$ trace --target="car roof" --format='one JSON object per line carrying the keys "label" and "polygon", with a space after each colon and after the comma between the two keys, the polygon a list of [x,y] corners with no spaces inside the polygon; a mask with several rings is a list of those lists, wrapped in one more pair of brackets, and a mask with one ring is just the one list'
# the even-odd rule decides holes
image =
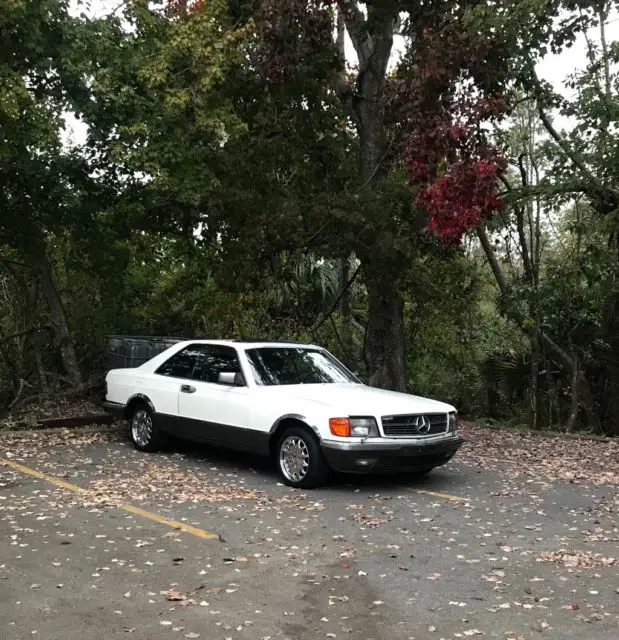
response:
{"label": "car roof", "polygon": [[197,344],[210,344],[228,346],[245,349],[244,350],[256,348],[281,347],[297,348],[302,347],[316,349],[323,348],[314,344],[290,341],[275,341],[250,339],[217,340],[207,339],[185,340],[182,345]]}

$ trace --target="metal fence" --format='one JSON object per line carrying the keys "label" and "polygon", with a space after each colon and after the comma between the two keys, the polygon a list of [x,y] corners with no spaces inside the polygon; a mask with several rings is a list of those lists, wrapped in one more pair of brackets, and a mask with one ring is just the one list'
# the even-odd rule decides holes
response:
{"label": "metal fence", "polygon": [[151,336],[133,336],[111,335],[108,338],[108,369],[127,368],[135,368],[182,340],[182,338],[173,337]]}

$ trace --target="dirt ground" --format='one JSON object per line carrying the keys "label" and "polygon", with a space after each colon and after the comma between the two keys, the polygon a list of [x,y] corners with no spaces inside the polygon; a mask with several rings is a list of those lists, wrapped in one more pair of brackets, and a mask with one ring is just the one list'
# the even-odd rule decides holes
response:
{"label": "dirt ground", "polygon": [[56,640],[113,638],[235,640],[354,638],[369,640],[436,640],[482,636],[501,639],[616,640],[619,636],[619,447],[618,443],[518,435],[511,432],[466,428],[467,444],[450,464],[424,479],[339,477],[323,489],[303,493],[281,485],[269,461],[185,444],[155,456],[134,451],[124,430],[102,429],[0,435],[0,638]]}

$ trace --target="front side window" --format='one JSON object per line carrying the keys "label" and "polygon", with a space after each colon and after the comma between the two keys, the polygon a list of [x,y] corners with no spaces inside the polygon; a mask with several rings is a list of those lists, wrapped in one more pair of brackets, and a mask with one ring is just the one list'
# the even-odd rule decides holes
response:
{"label": "front side window", "polygon": [[314,349],[287,347],[266,347],[254,349],[248,349],[246,353],[256,384],[268,386],[279,385],[341,383],[358,383],[357,379],[326,352]]}
{"label": "front side window", "polygon": [[240,364],[237,353],[234,348],[221,345],[213,345],[198,344],[188,346],[172,356],[156,370],[156,374],[177,378],[182,378],[218,384],[220,372],[229,372],[236,373],[241,372]]}
{"label": "front side window", "polygon": [[202,345],[191,345],[184,348],[172,356],[157,369],[154,373],[170,377],[191,379],[193,371],[197,361],[201,354]]}
{"label": "front side window", "polygon": [[219,379],[219,373],[224,372],[228,372],[237,373],[241,372],[240,363],[235,349],[231,347],[216,345],[204,345],[201,355],[196,365],[193,376],[195,380],[213,383],[218,383]]}

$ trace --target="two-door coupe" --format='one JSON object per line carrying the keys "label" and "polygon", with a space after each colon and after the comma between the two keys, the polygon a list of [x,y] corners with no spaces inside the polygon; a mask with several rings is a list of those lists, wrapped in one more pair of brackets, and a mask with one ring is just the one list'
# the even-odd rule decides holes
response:
{"label": "two-door coupe", "polygon": [[331,354],[317,345],[279,342],[192,340],[178,343],[136,368],[114,369],[107,374],[105,408],[116,417],[129,420],[134,446],[141,451],[154,451],[162,447],[170,436],[274,457],[285,484],[296,487],[311,488],[325,483],[330,470],[357,473],[426,473],[451,459],[464,441],[456,431],[457,418],[455,408],[445,403],[406,394],[372,388],[363,384]]}

